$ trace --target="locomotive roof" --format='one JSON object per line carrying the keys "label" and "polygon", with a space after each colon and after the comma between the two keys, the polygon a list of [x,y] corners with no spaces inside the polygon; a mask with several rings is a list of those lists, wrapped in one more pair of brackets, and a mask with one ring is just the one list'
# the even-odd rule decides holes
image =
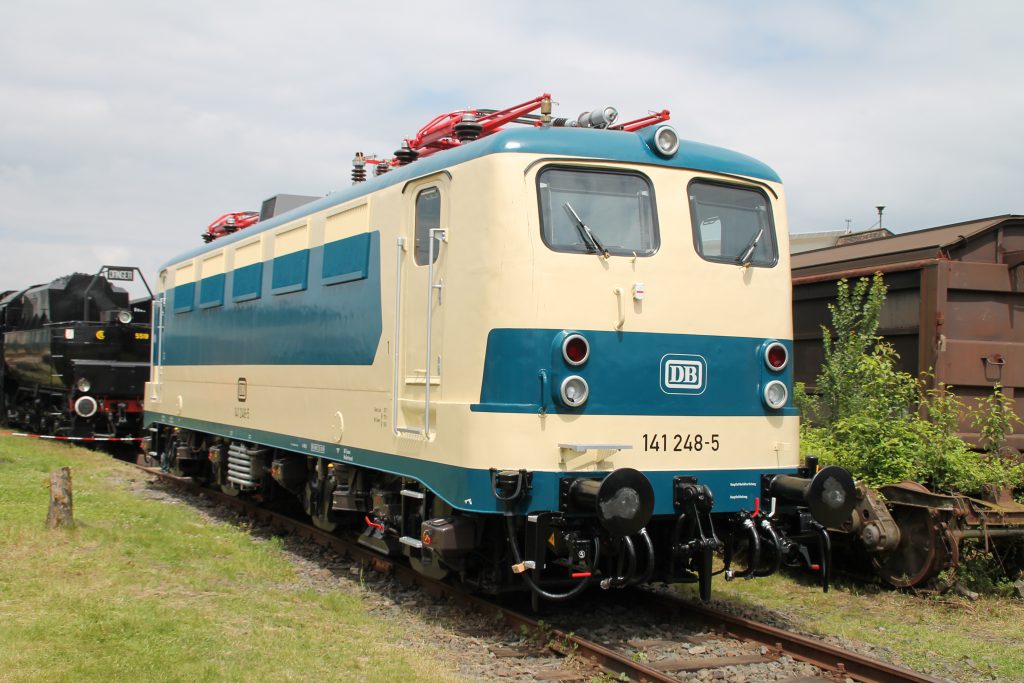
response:
{"label": "locomotive roof", "polygon": [[581,128],[543,127],[511,127],[502,131],[461,146],[431,155],[327,196],[183,254],[163,264],[160,269],[284,224],[303,216],[365,196],[381,189],[442,170],[486,155],[498,153],[522,153],[591,158],[597,160],[653,165],[752,177],[775,183],[782,181],[773,169],[752,157],[723,148],[681,139],[679,150],[672,158],[666,159],[655,154],[644,141],[643,131],[635,133]]}

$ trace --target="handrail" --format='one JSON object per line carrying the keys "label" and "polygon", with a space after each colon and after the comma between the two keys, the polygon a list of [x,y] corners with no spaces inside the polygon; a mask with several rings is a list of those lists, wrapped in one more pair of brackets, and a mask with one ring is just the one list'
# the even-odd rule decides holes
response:
{"label": "handrail", "polygon": [[393,386],[392,390],[393,398],[392,423],[393,433],[397,436],[403,433],[419,433],[419,431],[398,427],[399,416],[398,399],[400,361],[401,299],[401,280],[402,256],[405,249],[406,241],[405,237],[398,237],[396,243],[397,248],[396,255],[395,308],[394,306],[395,323],[394,346],[393,377]]}
{"label": "handrail", "polygon": [[159,400],[162,392],[162,368],[163,364],[162,351],[163,338],[165,326],[165,314],[166,292],[161,292],[159,296],[153,299],[155,306],[151,314],[157,319],[152,326],[154,333],[151,343],[151,352],[155,358],[153,359],[154,379],[151,396],[155,400]]}
{"label": "handrail", "polygon": [[103,265],[99,271],[94,275],[83,293],[83,320],[88,322],[88,305],[89,299],[88,295],[99,278],[106,272],[111,270],[139,272],[138,273],[149,294],[151,301],[154,297],[153,293],[149,286],[141,269],[135,266],[121,267]]}
{"label": "handrail", "polygon": [[617,287],[613,289],[613,291],[617,298],[617,303],[618,319],[614,329],[621,331],[625,323],[626,313],[623,292],[622,288]]}
{"label": "handrail", "polygon": [[433,291],[437,287],[434,282],[435,241],[441,242],[446,241],[446,230],[442,228],[431,228],[428,234],[428,282],[426,304],[426,351],[425,374],[425,401],[423,434],[425,439],[430,440],[430,407],[431,373]]}

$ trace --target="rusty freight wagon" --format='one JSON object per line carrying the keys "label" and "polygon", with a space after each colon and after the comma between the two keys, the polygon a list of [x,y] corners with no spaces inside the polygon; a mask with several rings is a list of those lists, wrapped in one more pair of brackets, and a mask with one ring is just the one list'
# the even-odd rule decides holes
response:
{"label": "rusty freight wagon", "polygon": [[[889,291],[878,330],[900,353],[901,369],[915,374],[928,369],[966,401],[989,394],[996,383],[1002,385],[1007,396],[1015,399],[1017,415],[1024,416],[1024,215],[1004,215],[795,254],[792,259],[795,345],[794,362],[795,379],[813,387],[822,362],[821,326],[831,321],[826,305],[835,300],[837,280],[883,273]],[[967,422],[960,424],[961,437],[978,446],[979,436]],[[1024,451],[1024,433],[1020,429],[1007,440],[1010,446]]]}

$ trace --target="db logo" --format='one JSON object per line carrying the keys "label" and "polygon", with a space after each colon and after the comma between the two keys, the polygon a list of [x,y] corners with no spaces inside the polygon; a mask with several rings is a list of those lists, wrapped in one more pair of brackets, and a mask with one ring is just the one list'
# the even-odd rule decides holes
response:
{"label": "db logo", "polygon": [[707,384],[707,364],[704,358],[696,355],[674,354],[667,354],[661,358],[660,375],[660,381],[662,392],[669,394],[681,394],[698,395],[703,393]]}

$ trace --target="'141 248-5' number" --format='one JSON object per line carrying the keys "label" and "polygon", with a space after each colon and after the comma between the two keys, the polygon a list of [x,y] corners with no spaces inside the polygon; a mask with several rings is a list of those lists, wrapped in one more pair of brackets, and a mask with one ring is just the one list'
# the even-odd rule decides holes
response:
{"label": "'141 248-5' number", "polygon": [[720,446],[718,434],[711,434],[709,438],[699,434],[655,434],[643,434],[645,451],[659,451],[674,452],[693,451],[700,452],[706,448],[712,451],[718,451]]}

